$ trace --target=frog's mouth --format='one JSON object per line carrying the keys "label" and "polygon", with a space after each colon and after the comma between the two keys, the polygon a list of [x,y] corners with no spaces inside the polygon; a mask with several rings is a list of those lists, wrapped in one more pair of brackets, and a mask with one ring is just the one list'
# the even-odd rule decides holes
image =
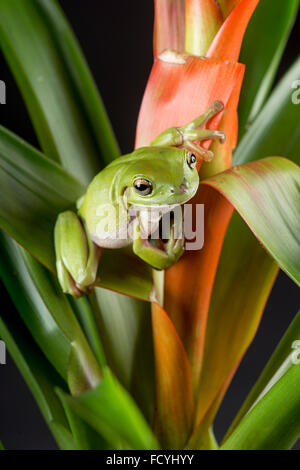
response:
{"label": "frog's mouth", "polygon": [[182,209],[180,205],[175,206],[170,206],[166,208],[155,210],[142,210],[137,214],[140,229],[141,237],[143,245],[168,254],[169,255],[175,251],[183,244],[182,221]]}

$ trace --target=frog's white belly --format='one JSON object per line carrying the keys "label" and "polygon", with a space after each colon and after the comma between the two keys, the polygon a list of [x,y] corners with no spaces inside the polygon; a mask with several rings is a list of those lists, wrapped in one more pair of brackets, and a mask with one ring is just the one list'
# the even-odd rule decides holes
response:
{"label": "frog's white belly", "polygon": [[114,249],[126,247],[132,243],[132,239],[130,236],[128,229],[128,224],[126,223],[120,226],[114,227],[110,227],[109,231],[99,229],[98,226],[96,233],[90,233],[91,238],[94,243],[99,246],[105,248],[110,248]]}

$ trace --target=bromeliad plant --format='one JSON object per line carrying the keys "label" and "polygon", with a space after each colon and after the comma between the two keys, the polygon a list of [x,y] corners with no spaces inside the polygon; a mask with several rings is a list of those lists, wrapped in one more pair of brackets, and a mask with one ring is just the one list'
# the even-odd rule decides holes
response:
{"label": "bromeliad plant", "polygon": [[[43,152],[38,151],[4,128],[0,128],[0,173],[1,277],[17,308],[17,314],[2,313],[0,321],[0,335],[31,390],[54,437],[61,449],[218,449],[212,430],[214,418],[231,379],[257,328],[269,293],[280,266],[299,286],[300,280],[300,229],[299,110],[291,98],[291,86],[300,74],[299,59],[270,94],[275,75],[300,1],[254,0],[160,0],[155,1],[154,62],[138,119],[136,147],[149,146],[155,137],[169,128],[181,126],[203,114],[214,101],[221,101],[225,109],[209,120],[208,129],[226,133],[226,143],[206,141],[204,146],[215,154],[213,162],[204,162],[199,169],[200,185],[192,203],[205,206],[204,245],[200,250],[186,252],[176,264],[164,271],[154,271],[127,247],[102,251],[99,267],[100,278],[94,291],[78,299],[63,293],[56,276],[53,230],[59,212],[72,210],[94,176],[119,155],[119,150],[93,80],[72,31],[55,0],[0,0],[0,44],[22,94]],[[300,318],[298,314],[252,390],[220,445],[220,449],[289,449],[300,435],[300,369],[297,365]],[[88,263],[89,251],[85,245],[80,253],[80,263]],[[74,240],[67,230],[64,244],[71,247]],[[64,274],[68,277],[73,267],[72,262]],[[246,28],[246,33],[239,62],[240,49]],[[239,113],[239,141],[238,134],[237,108]],[[245,80],[240,94],[245,68]]]}

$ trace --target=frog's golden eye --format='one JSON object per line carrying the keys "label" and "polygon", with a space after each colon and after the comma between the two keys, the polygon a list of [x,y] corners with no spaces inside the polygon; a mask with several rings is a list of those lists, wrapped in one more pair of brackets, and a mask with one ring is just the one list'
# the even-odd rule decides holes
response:
{"label": "frog's golden eye", "polygon": [[152,191],[152,183],[148,180],[143,178],[139,178],[135,180],[133,184],[135,190],[138,195],[143,196],[148,196]]}
{"label": "frog's golden eye", "polygon": [[187,163],[188,165],[192,170],[196,168],[197,159],[195,155],[192,153],[188,153],[187,156]]}

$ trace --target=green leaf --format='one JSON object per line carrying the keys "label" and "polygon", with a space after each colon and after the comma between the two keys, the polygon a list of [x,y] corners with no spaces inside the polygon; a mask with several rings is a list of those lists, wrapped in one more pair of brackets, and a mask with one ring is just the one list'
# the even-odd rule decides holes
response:
{"label": "green leaf", "polygon": [[299,342],[300,322],[300,315],[298,314],[262,374],[259,380],[242,408],[242,412],[238,416],[239,423],[235,422],[233,432],[226,440],[221,449],[242,449],[253,450],[260,449],[267,450],[290,449],[300,436],[300,396],[299,392],[300,382],[299,349],[291,349],[295,339]]}
{"label": "green leaf", "polygon": [[5,450],[5,449],[1,441],[0,442],[0,450]]}
{"label": "green leaf", "polygon": [[244,219],[258,239],[263,245],[271,256],[288,275],[299,285],[300,281],[300,219],[298,209],[300,205],[300,168],[288,160],[278,157],[270,157],[265,159],[234,167],[227,171],[202,182],[213,187],[226,197]]}
{"label": "green leaf", "polygon": [[281,155],[294,161],[300,164],[300,134],[299,111],[299,104],[294,104],[292,98],[294,93],[299,94],[296,89],[292,87],[295,81],[299,80],[300,72],[300,57],[289,70],[274,90],[264,107],[253,123],[250,128],[241,141],[233,157],[233,164],[240,164],[266,157],[270,155]]}
{"label": "green leaf", "polygon": [[103,108],[84,60],[71,31],[55,1],[29,0],[22,2],[15,0],[1,0],[0,35],[1,47],[22,94],[42,147],[47,156],[63,163],[65,167],[75,175],[79,175],[83,182],[88,183],[100,169],[99,146],[99,136],[96,143],[94,134],[105,135],[101,144],[103,152],[107,150],[109,160],[118,154]]}
{"label": "green leaf", "polygon": [[[300,339],[300,310],[286,332],[264,369],[258,380],[252,389],[238,413],[224,439],[224,443],[233,432],[247,413],[269,390],[293,365],[293,360],[294,360],[300,357],[295,346],[299,343],[294,343]],[[276,408],[273,414],[277,413]]]}
{"label": "green leaf", "polygon": [[8,315],[3,309],[0,320],[0,336],[4,340],[9,352],[31,391],[38,405],[45,420],[53,434],[59,446],[63,449],[75,448],[71,433],[65,414],[60,402],[54,391],[54,387],[59,387],[66,389],[64,382],[40,352],[30,335],[24,327],[21,321],[11,310]]}
{"label": "green leaf", "polygon": [[95,141],[98,155],[103,166],[109,163],[120,155],[120,151],[96,85],[90,71],[77,40],[61,8],[56,0],[38,0],[38,7],[42,14],[42,18],[46,21],[48,31],[50,32],[57,48],[57,52],[61,57],[63,63],[71,79],[81,113],[85,116],[89,131]]}
{"label": "green leaf", "polygon": [[16,249],[15,242],[1,234],[1,244],[3,249],[0,264],[0,273],[4,283],[15,303],[24,322],[35,340],[50,362],[68,383],[73,393],[84,390],[97,383],[100,378],[100,371],[68,301],[66,296],[62,294],[57,281],[51,274],[21,248]]}
{"label": "green leaf", "polygon": [[[261,0],[258,5],[249,23],[243,42],[240,58],[240,62],[246,64],[246,72],[239,104],[239,110],[240,138],[244,135],[249,124],[252,123],[261,109],[273,83],[283,52],[296,17],[299,5],[299,0],[290,0],[286,2],[282,2],[282,0]],[[275,154],[270,152],[263,156]]]}
{"label": "green leaf", "polygon": [[103,379],[97,387],[76,397],[72,397],[65,394],[63,395],[65,401],[71,409],[116,448],[120,448],[121,443],[125,442],[128,447],[135,450],[142,449],[150,450],[159,448],[151,431],[139,410],[128,393],[122,387],[113,376],[107,367],[103,372]]}
{"label": "green leaf", "polygon": [[[0,0],[1,11],[0,26],[0,43],[24,98],[42,147],[48,157],[61,161],[65,167],[88,183],[100,167],[100,157],[103,164],[110,161],[119,154],[118,149],[96,89],[84,59],[72,32],[57,3],[52,0],[29,0],[24,2]],[[123,291],[127,294],[148,299],[152,286],[151,270],[136,257],[129,256],[121,250],[120,254],[112,252],[112,259],[106,251],[100,263],[100,277],[106,287]],[[111,303],[118,306],[116,313],[121,318],[127,307],[127,300],[116,294],[105,292],[104,296],[111,299]],[[132,313],[139,325],[139,312],[144,307],[136,302],[131,305]],[[134,349],[136,344],[141,342],[138,336],[127,335],[128,347]],[[115,334],[121,323],[109,334]],[[53,233],[44,231],[48,238]],[[126,276],[125,267],[130,270]],[[122,269],[115,269],[122,265]]]}
{"label": "green leaf", "polygon": [[59,212],[73,206],[75,200],[83,194],[86,189],[58,165],[52,162],[16,136],[0,126],[0,184],[2,188],[0,206],[0,225],[6,231],[38,259],[43,264],[55,273],[55,265],[53,235],[55,221]]}
{"label": "green leaf", "polygon": [[149,422],[152,422],[153,416],[154,390],[154,365],[152,336],[151,313],[150,303],[146,303],[135,299],[118,294],[112,296],[108,290],[102,289],[96,289],[90,298],[109,366],[117,377],[120,382],[132,395],[142,410]]}
{"label": "green leaf", "polygon": [[96,358],[101,368],[106,365],[106,360],[99,334],[99,330],[97,326],[93,312],[88,298],[84,297],[77,299],[70,297],[70,302],[83,331]]}
{"label": "green leaf", "polygon": [[75,443],[76,450],[103,450],[108,448],[107,444],[100,435],[80,418],[73,410],[70,406],[63,391],[57,389],[56,391],[61,401],[63,406],[71,428]]}

